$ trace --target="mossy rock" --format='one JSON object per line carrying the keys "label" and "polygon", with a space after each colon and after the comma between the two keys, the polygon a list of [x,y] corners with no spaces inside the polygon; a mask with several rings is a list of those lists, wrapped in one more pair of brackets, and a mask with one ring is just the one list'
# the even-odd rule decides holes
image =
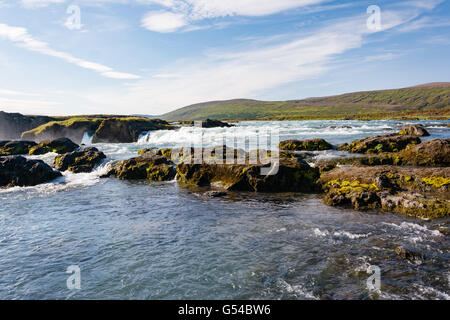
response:
{"label": "mossy rock", "polygon": [[0,187],[30,186],[34,186],[39,184],[48,182],[61,176],[61,172],[55,171],[41,160],[35,160],[27,159],[21,156],[15,156],[11,157],[0,157]]}
{"label": "mossy rock", "polygon": [[450,216],[450,192],[450,168],[434,168],[383,166],[371,167],[354,166],[337,168],[323,173],[319,181],[325,193],[324,201],[327,205],[348,207],[357,210],[375,210],[401,214],[413,217],[429,219],[446,217]]}
{"label": "mossy rock", "polygon": [[58,139],[44,141],[33,147],[29,150],[29,155],[40,155],[52,152],[59,154],[63,154],[72,152],[80,147],[71,140],[67,138],[60,138]]}
{"label": "mossy rock", "polygon": [[329,143],[323,139],[313,139],[311,140],[289,140],[280,142],[279,147],[280,150],[293,151],[320,151],[333,149],[333,146]]}
{"label": "mossy rock", "polygon": [[55,157],[54,164],[57,169],[61,171],[70,171],[76,173],[82,173],[91,172],[97,164],[98,165],[105,157],[104,153],[93,147],[87,148],[62,155]]}
{"label": "mossy rock", "polygon": [[240,191],[261,192],[277,193],[278,192],[318,192],[318,187],[316,182],[320,176],[319,170],[311,167],[307,163],[296,161],[290,162],[283,162],[279,164],[278,173],[271,175],[263,175],[261,170],[270,167],[270,165],[247,165],[215,164],[188,164],[182,163],[177,166],[178,181],[183,184],[201,186],[220,185],[228,190]]}
{"label": "mossy rock", "polygon": [[0,155],[6,156],[17,155],[25,155],[29,153],[30,149],[37,145],[36,144],[36,143],[32,141],[2,141],[2,145],[0,145]]}
{"label": "mossy rock", "polygon": [[176,170],[173,163],[163,156],[144,156],[116,162],[104,177],[115,177],[122,180],[138,180],[161,181],[170,181],[174,179],[176,174]]}
{"label": "mossy rock", "polygon": [[339,150],[348,152],[353,153],[359,153],[376,154],[388,152],[398,152],[405,149],[410,145],[415,145],[421,143],[420,138],[413,136],[408,136],[396,134],[391,134],[387,135],[377,136],[353,141],[347,145],[340,146]]}
{"label": "mossy rock", "polygon": [[401,135],[420,136],[418,137],[425,136],[430,136],[429,132],[425,129],[423,125],[414,125],[410,124],[402,127],[400,132],[398,133]]}

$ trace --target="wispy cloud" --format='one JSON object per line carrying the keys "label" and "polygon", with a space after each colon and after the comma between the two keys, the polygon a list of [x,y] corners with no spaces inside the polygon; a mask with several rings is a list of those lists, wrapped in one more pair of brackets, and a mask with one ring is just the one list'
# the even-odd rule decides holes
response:
{"label": "wispy cloud", "polygon": [[112,68],[98,63],[85,60],[72,56],[71,54],[55,50],[49,47],[48,43],[34,39],[28,32],[26,28],[16,27],[4,24],[0,24],[0,39],[8,40],[28,50],[36,52],[61,59],[67,62],[83,68],[95,71],[101,74],[102,76],[115,79],[138,79],[141,77],[133,74],[118,72]]}
{"label": "wispy cloud", "polygon": [[244,16],[253,17],[269,15],[300,7],[304,7],[329,1],[327,0],[226,0],[147,0],[146,3],[152,3],[158,5],[165,10],[152,11],[148,12],[142,19],[142,25],[149,30],[159,32],[174,32],[190,25],[189,30],[195,30],[200,27],[191,26],[200,20],[234,16]]}
{"label": "wispy cloud", "polygon": [[[95,104],[122,105],[141,105],[145,100],[146,112],[152,114],[159,113],[190,104],[211,100],[229,99],[242,97],[257,98],[260,93],[284,85],[316,77],[331,69],[337,56],[353,49],[363,46],[369,35],[374,32],[367,28],[365,14],[349,18],[327,21],[327,25],[306,35],[304,33],[284,35],[264,43],[258,42],[258,46],[247,43],[253,49],[241,50],[208,50],[201,59],[187,61],[183,60],[161,69],[158,73],[132,84],[125,89],[115,94],[97,92],[89,93],[87,98]],[[383,31],[399,26],[415,17],[417,13],[415,10],[401,10],[391,11],[385,10],[383,14]],[[368,59],[393,59],[395,54],[385,54]]]}

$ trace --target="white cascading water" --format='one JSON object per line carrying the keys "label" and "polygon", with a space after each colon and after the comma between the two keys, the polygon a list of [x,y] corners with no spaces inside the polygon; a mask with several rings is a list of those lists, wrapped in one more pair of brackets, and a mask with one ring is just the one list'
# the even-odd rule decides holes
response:
{"label": "white cascading water", "polygon": [[81,143],[81,144],[88,145],[92,145],[92,143],[93,135],[88,135],[90,134],[86,131],[83,136]]}

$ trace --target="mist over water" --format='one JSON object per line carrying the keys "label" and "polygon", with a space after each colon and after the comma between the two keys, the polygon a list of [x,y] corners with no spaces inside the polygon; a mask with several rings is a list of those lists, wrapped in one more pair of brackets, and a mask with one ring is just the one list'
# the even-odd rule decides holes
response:
{"label": "mist over water", "polygon": [[[177,147],[200,143],[196,129],[185,127],[175,131],[157,131],[142,135],[137,144],[96,144],[108,157],[94,172],[78,174],[67,172],[55,181],[35,187],[0,189],[0,299],[284,299],[450,299],[450,244],[448,231],[450,219],[423,221],[396,215],[372,212],[362,213],[323,205],[320,195],[231,193],[226,198],[212,199],[203,197],[199,192],[209,189],[184,189],[173,183],[131,182],[99,178],[107,169],[109,162],[136,156],[138,150],[147,147]],[[227,132],[249,136],[265,127],[280,130],[280,140],[322,138],[335,145],[364,137],[395,132],[405,123],[417,123],[413,121],[325,121],[251,122],[239,123],[236,128],[201,129],[206,147],[222,144],[221,135]],[[378,295],[367,290],[366,281],[369,276],[366,271],[370,264],[381,267],[381,291]],[[81,270],[81,290],[71,291],[66,288],[66,268],[71,265],[79,265]],[[393,250],[400,245],[410,246],[424,255],[423,261],[413,263],[400,259]],[[419,121],[427,126],[432,136],[424,139],[450,138],[450,128],[439,126],[450,121]],[[338,151],[317,152],[317,159],[346,156]],[[34,157],[52,163],[55,154]],[[84,144],[91,144],[87,135]]]}

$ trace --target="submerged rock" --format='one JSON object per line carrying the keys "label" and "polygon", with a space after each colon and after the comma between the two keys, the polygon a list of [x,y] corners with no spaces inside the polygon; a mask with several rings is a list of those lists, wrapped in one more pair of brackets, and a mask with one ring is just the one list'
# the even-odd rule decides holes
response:
{"label": "submerged rock", "polygon": [[98,165],[105,157],[104,153],[93,147],[87,148],[62,155],[55,157],[54,164],[57,169],[61,171],[70,171],[76,173],[84,173],[91,172],[97,164]]}
{"label": "submerged rock", "polygon": [[0,157],[0,187],[29,186],[33,186],[50,181],[61,176],[60,172],[55,171],[41,160],[33,160],[27,159],[21,156],[15,156],[13,157]]}
{"label": "submerged rock", "polygon": [[33,147],[29,150],[29,155],[40,155],[52,152],[59,154],[63,154],[72,152],[80,147],[71,140],[67,138],[60,138],[58,139],[44,141]]}
{"label": "submerged rock", "polygon": [[176,174],[176,170],[173,163],[163,156],[148,156],[146,157],[138,157],[122,161],[116,162],[104,177],[116,177],[122,180],[139,180],[162,181],[170,181],[174,179]]}
{"label": "submerged rock", "polygon": [[407,260],[416,264],[422,264],[425,259],[425,255],[423,254],[419,251],[411,247],[407,246],[399,246],[395,248],[395,250],[396,254],[401,258],[405,260]]}
{"label": "submerged rock", "polygon": [[32,141],[2,141],[0,145],[0,155],[6,156],[15,155],[23,155],[28,154],[30,149],[36,145],[36,143]]}
{"label": "submerged rock", "polygon": [[410,124],[402,127],[400,132],[398,133],[401,135],[420,136],[418,137],[425,136],[430,136],[429,132],[425,129],[423,125],[414,125]]}
{"label": "submerged rock", "polygon": [[325,193],[324,202],[329,205],[350,207],[356,210],[378,210],[422,218],[438,218],[450,216],[450,172],[450,168],[407,168],[391,166],[361,167],[346,167],[336,168],[323,174],[319,181]]}
{"label": "submerged rock", "polygon": [[280,142],[279,147],[280,150],[295,151],[318,151],[329,150],[333,149],[333,146],[329,143],[323,139],[314,139],[310,140],[289,140]]}
{"label": "submerged rock", "polygon": [[420,138],[414,136],[410,136],[395,134],[388,134],[379,136],[371,137],[354,141],[349,144],[345,144],[341,145],[338,149],[342,151],[346,151],[352,153],[374,153],[393,152],[397,152],[405,149],[408,145],[412,145],[421,143]]}

